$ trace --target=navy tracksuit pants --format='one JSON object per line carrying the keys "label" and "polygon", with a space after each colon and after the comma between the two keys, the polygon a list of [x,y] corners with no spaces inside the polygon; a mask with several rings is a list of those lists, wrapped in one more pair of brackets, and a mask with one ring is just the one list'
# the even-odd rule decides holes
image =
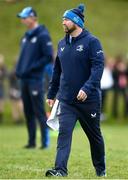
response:
{"label": "navy tracksuit pants", "polygon": [[49,132],[48,128],[46,124],[47,117],[46,116],[44,105],[43,88],[42,82],[32,83],[30,83],[22,81],[21,83],[22,101],[23,99],[24,112],[26,120],[27,127],[28,133],[28,144],[31,145],[36,145],[36,118],[38,119],[40,127],[41,135],[41,144],[44,148],[48,146],[49,144]]}
{"label": "navy tracksuit pants", "polygon": [[70,152],[72,139],[72,133],[76,123],[76,122],[78,118],[81,125],[81,126],[88,138],[90,145],[92,161],[96,171],[98,173],[105,171],[105,153],[103,137],[102,137],[100,129],[100,104],[96,103],[90,103],[68,104],[64,102],[60,102],[60,106],[59,121],[60,125],[59,130],[56,159],[55,164],[55,168],[62,171],[62,173],[68,173],[67,170],[67,164]]}

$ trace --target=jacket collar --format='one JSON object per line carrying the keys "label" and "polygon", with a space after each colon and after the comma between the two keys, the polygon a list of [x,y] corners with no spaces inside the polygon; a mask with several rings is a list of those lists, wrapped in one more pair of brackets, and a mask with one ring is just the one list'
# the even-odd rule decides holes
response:
{"label": "jacket collar", "polygon": [[[90,34],[89,31],[84,29],[77,37],[72,37],[72,42],[74,42]],[[69,37],[70,39],[70,35],[68,34],[66,34],[65,38],[64,38],[66,42],[66,44],[70,44]]]}
{"label": "jacket collar", "polygon": [[36,35],[41,31],[42,31],[43,28],[44,30],[44,26],[42,25],[40,25],[35,28],[31,30],[28,30],[25,34],[25,36],[30,37],[32,37]]}

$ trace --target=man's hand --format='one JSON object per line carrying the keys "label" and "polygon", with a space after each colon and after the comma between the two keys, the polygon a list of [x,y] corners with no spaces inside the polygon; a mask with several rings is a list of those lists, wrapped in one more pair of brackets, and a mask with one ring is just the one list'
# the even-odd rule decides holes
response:
{"label": "man's hand", "polygon": [[52,107],[54,103],[54,100],[50,99],[47,99],[46,101],[50,107]]}
{"label": "man's hand", "polygon": [[80,90],[77,96],[77,99],[83,101],[85,101],[87,97],[87,94],[82,90]]}

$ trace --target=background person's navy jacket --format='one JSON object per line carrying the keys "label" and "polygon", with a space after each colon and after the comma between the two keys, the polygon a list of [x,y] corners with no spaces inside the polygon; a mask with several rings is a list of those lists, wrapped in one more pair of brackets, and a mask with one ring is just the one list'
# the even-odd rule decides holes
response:
{"label": "background person's navy jacket", "polygon": [[78,102],[77,98],[76,98],[78,93],[80,89],[84,90],[87,94],[87,98],[85,102],[94,101],[99,101],[100,99],[100,82],[103,71],[104,65],[104,57],[102,48],[100,43],[98,39],[91,34],[86,30],[83,30],[83,31],[80,35],[73,39],[71,45],[69,42],[69,37],[67,36],[59,42],[58,49],[57,57],[55,63],[52,80],[51,81],[48,94],[48,99],[54,99],[58,91],[58,93],[57,98],[62,101],[65,101],[69,103],[76,102]]}
{"label": "background person's navy jacket", "polygon": [[51,39],[48,30],[45,28],[46,27],[41,25],[36,28],[32,30],[26,32],[21,42],[21,51],[17,65],[16,70],[16,76],[23,80],[32,81],[32,80],[39,81],[43,79],[43,72],[45,65],[52,61],[53,59],[53,51]]}

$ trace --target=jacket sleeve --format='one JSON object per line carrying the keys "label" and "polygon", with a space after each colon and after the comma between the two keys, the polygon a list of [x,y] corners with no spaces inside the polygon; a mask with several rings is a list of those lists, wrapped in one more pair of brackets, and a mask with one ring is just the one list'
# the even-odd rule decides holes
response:
{"label": "jacket sleeve", "polygon": [[95,88],[100,87],[100,83],[104,67],[104,56],[102,48],[100,43],[98,39],[94,38],[96,39],[94,39],[90,41],[89,50],[89,59],[91,62],[91,70],[89,79],[87,80],[81,89],[86,92],[87,96],[91,94],[91,93]]}
{"label": "jacket sleeve", "polygon": [[52,42],[50,37],[47,33],[46,35],[41,35],[39,38],[39,42],[41,50],[42,56],[41,58],[36,60],[36,64],[35,62],[34,65],[32,69],[34,70],[35,69],[42,68],[46,65],[51,62],[53,62],[53,51]]}
{"label": "jacket sleeve", "polygon": [[55,98],[59,88],[60,82],[61,68],[59,57],[57,55],[55,62],[53,70],[52,78],[50,82],[48,93],[47,98],[50,99],[54,99]]}

